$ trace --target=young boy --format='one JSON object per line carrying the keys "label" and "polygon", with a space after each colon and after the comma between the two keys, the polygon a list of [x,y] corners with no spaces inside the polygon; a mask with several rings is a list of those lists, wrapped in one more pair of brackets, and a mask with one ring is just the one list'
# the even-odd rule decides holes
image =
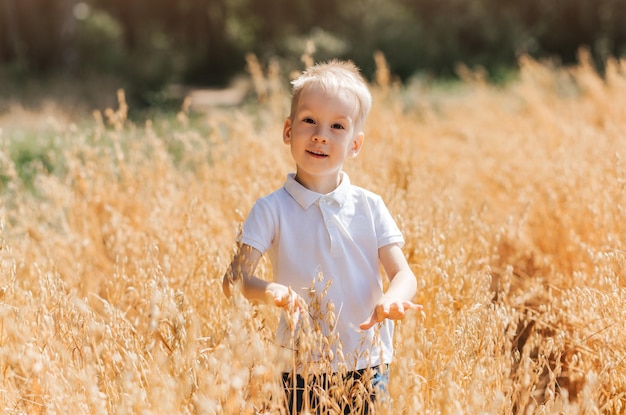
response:
{"label": "young boy", "polygon": [[[239,249],[224,277],[224,291],[229,296],[232,283],[240,283],[243,295],[250,300],[272,304],[285,310],[279,322],[277,341],[283,347],[297,350],[303,317],[315,320],[309,327],[317,324],[331,340],[322,351],[311,353],[310,360],[284,374],[289,410],[299,411],[318,399],[302,394],[308,385],[307,366],[326,362],[328,371],[316,388],[327,389],[338,379],[367,383],[368,398],[374,398],[376,390],[385,392],[388,379],[388,366],[392,359],[392,342],[393,320],[402,320],[408,310],[422,308],[411,301],[417,291],[416,279],[402,252],[403,236],[382,200],[379,196],[352,184],[342,168],[345,161],[357,156],[364,142],[363,126],[371,105],[371,94],[357,67],[351,62],[333,60],[307,69],[293,83],[291,112],[284,125],[283,142],[290,146],[297,172],[289,174],[283,187],[257,201],[245,221],[238,239]],[[273,281],[265,281],[253,275],[259,260],[266,252],[272,263]],[[323,294],[320,317],[310,311],[311,303]],[[379,263],[391,281],[384,293]],[[340,398],[349,405],[338,405],[348,411],[354,396]],[[323,321],[328,310],[334,314]]]}

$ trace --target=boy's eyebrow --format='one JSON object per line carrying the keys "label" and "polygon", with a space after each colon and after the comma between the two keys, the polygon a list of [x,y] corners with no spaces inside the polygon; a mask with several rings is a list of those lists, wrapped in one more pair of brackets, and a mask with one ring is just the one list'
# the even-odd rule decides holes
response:
{"label": "boy's eyebrow", "polygon": [[[354,117],[351,115],[340,114],[336,114],[331,117],[334,119],[343,119],[347,121],[353,121]],[[315,110],[305,107],[300,107],[294,114],[297,116],[303,113],[305,113],[314,111]]]}

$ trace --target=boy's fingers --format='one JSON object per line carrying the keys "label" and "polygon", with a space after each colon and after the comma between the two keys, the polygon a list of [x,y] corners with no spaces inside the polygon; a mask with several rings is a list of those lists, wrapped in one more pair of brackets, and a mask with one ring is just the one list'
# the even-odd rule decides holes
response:
{"label": "boy's fingers", "polygon": [[400,303],[394,303],[394,313],[390,313],[389,318],[396,320],[400,320],[405,318],[407,311],[414,310],[418,311],[423,309],[423,307],[410,301],[404,301]]}
{"label": "boy's fingers", "polygon": [[286,302],[285,296],[275,292],[274,293],[268,292],[268,294],[270,294],[273,301],[276,306],[282,307]]}
{"label": "boy's fingers", "polygon": [[303,299],[299,296],[292,290],[288,292],[284,293],[277,293],[273,295],[274,304],[278,307],[283,308],[288,311],[301,311],[306,309],[306,304]]}
{"label": "boy's fingers", "polygon": [[404,301],[393,303],[389,306],[377,305],[367,321],[360,324],[359,328],[362,330],[367,330],[376,324],[386,319],[397,320],[403,320],[408,310],[422,310],[423,307],[410,301]]}
{"label": "boy's fingers", "polygon": [[416,310],[420,310],[423,308],[422,305],[413,303],[414,302],[408,301],[406,301],[403,303],[405,310],[409,309]]}
{"label": "boy's fingers", "polygon": [[359,328],[362,330],[367,330],[372,327],[377,323],[377,322],[374,317],[374,314],[372,314],[368,320],[360,324]]}
{"label": "boy's fingers", "polygon": [[376,324],[384,320],[389,314],[389,308],[385,309],[385,307],[381,305],[377,305],[367,321],[361,323],[359,327],[363,330],[367,330],[372,327]]}
{"label": "boy's fingers", "polygon": [[288,303],[289,295],[280,291],[270,290],[266,290],[266,294],[269,301],[273,302],[274,305],[278,307],[285,307]]}

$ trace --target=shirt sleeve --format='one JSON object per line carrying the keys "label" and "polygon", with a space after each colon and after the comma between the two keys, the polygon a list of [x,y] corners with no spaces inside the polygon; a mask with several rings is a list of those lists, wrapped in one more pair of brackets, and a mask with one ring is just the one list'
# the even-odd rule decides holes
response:
{"label": "shirt sleeve", "polygon": [[397,224],[380,196],[376,196],[374,200],[374,207],[373,211],[374,215],[374,220],[376,231],[378,247],[380,248],[390,244],[398,244],[399,246],[403,246],[405,241],[401,232]]}
{"label": "shirt sleeve", "polygon": [[238,242],[248,245],[256,249],[264,254],[270,247],[273,241],[276,227],[276,222],[270,208],[263,199],[259,199],[254,204],[244,223],[240,234],[238,238]]}

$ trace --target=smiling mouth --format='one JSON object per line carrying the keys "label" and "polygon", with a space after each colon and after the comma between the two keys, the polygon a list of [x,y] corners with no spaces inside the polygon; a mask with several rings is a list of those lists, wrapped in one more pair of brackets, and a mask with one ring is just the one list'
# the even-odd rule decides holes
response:
{"label": "smiling mouth", "polygon": [[314,156],[319,157],[327,157],[328,155],[323,152],[314,150],[307,150],[307,153]]}

